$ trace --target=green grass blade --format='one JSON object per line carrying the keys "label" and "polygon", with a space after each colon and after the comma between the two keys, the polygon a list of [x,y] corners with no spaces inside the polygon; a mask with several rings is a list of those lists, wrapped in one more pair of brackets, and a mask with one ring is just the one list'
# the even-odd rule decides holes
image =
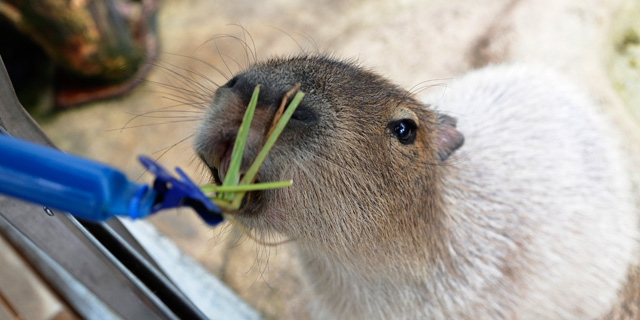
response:
{"label": "green grass blade", "polygon": [[[280,119],[271,135],[265,143],[263,147],[239,184],[242,185],[247,185],[252,182],[264,160],[291,117],[293,113],[300,103],[304,96],[304,92],[298,91],[288,106]],[[232,204],[239,206],[244,195],[244,192],[239,192],[234,195]]]}
{"label": "green grass blade", "polygon": [[205,185],[199,187],[203,193],[208,193],[217,192],[215,193],[224,192],[230,192],[251,191],[273,189],[287,187],[292,184],[292,179],[287,181],[283,181],[262,183],[258,183],[246,185],[242,185],[220,186],[213,184]]}
{"label": "green grass blade", "polygon": [[257,103],[260,86],[259,84],[255,89],[246,110],[234,144],[227,174],[221,186],[213,184],[200,186],[200,190],[204,193],[216,193],[210,197],[211,201],[222,209],[231,210],[236,210],[239,206],[245,194],[250,191],[263,190],[287,187],[293,184],[291,180],[285,181],[251,184],[264,160],[288,122],[304,96],[304,92],[298,91],[282,115],[263,147],[254,160],[249,169],[241,181],[236,185],[243,154],[250,127]]}
{"label": "green grass blade", "polygon": [[[259,84],[254,90],[249,104],[246,110],[233,147],[232,154],[228,171],[223,182],[223,186],[235,185],[237,180],[244,150],[248,134],[257,103],[260,88]],[[226,193],[221,196],[230,201],[233,197],[233,193]]]}

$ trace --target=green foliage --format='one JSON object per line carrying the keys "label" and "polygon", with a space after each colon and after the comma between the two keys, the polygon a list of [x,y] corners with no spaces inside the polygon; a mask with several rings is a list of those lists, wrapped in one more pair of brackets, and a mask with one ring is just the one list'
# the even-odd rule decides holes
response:
{"label": "green foliage", "polygon": [[[238,210],[243,198],[248,191],[263,190],[286,187],[292,184],[292,180],[286,181],[259,183],[253,183],[260,167],[294,112],[297,107],[304,96],[304,92],[298,91],[281,116],[270,131],[265,143],[263,147],[254,160],[242,179],[238,182],[238,178],[241,161],[253,115],[257,104],[260,87],[259,84],[254,91],[244,116],[235,141],[232,153],[228,171],[221,186],[213,184],[204,185],[199,188],[219,207],[224,210]],[[288,97],[289,92],[283,99],[282,107]],[[297,87],[289,93],[296,92]],[[278,113],[274,116],[278,118]]]}

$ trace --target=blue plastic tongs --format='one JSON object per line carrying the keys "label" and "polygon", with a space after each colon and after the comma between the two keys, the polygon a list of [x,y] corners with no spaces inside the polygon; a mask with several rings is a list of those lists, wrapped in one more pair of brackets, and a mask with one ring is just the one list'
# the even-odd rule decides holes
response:
{"label": "blue plastic tongs", "polygon": [[67,212],[78,218],[93,221],[103,221],[115,216],[127,216],[133,219],[145,217],[164,209],[187,206],[193,208],[207,224],[216,225],[224,219],[222,213],[179,168],[175,169],[180,179],[173,177],[170,173],[148,157],[140,156],[139,161],[156,177],[151,187],[129,181],[123,173],[106,165],[5,135],[0,134],[0,193]]}

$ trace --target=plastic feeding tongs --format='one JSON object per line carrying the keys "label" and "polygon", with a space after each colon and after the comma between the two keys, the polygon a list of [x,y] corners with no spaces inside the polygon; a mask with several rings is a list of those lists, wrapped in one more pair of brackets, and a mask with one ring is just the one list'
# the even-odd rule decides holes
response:
{"label": "plastic feeding tongs", "polygon": [[60,151],[0,134],[0,193],[67,212],[78,218],[93,221],[103,221],[115,216],[127,216],[133,219],[146,217],[161,210],[186,206],[193,208],[206,223],[214,226],[223,220],[222,213],[179,168],[175,169],[178,175],[178,179],[148,157],[140,156],[139,160],[156,178],[151,186],[130,182],[123,173],[104,164],[64,153]]}

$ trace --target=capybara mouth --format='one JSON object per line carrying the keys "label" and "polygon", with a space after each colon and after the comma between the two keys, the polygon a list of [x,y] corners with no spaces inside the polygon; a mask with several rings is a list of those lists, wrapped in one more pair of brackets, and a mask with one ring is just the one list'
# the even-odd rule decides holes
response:
{"label": "capybara mouth", "polygon": [[[215,185],[222,185],[227,172],[229,168],[229,162],[223,157],[218,167],[214,166],[207,161],[203,161],[210,171],[212,175]],[[242,213],[243,210],[246,209],[248,204],[250,203],[257,206],[258,205],[258,201],[263,196],[261,191],[250,191],[245,194],[238,208],[236,213]],[[244,177],[245,173],[241,168],[237,180],[240,181]],[[256,178],[254,182],[256,183],[260,183],[260,180]],[[232,146],[228,148],[231,150]]]}

